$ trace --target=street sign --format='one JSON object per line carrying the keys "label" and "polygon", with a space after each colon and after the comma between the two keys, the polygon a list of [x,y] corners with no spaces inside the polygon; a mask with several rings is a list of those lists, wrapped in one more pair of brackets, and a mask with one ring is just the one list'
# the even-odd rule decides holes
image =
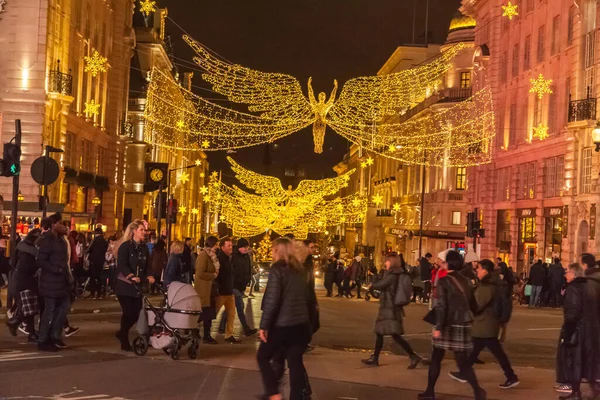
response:
{"label": "street sign", "polygon": [[41,156],[34,161],[31,166],[31,174],[34,181],[40,185],[49,185],[53,183],[58,179],[59,175],[59,167],[58,162],[48,156],[47,163],[44,183],[44,163],[45,157]]}

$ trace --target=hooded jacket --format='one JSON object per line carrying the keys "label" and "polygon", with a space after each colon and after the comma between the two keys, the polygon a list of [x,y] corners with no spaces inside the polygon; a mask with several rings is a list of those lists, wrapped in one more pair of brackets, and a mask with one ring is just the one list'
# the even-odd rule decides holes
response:
{"label": "hooded jacket", "polygon": [[489,273],[479,282],[474,292],[474,319],[472,327],[472,336],[479,338],[497,338],[500,330],[500,323],[495,309],[495,305],[504,290],[505,283],[502,280],[496,273]]}

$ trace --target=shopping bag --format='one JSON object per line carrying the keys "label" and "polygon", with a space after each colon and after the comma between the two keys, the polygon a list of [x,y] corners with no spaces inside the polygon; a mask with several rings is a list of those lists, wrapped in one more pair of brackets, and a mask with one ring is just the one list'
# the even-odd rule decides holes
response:
{"label": "shopping bag", "polygon": [[148,320],[147,313],[144,306],[143,308],[142,306],[136,325],[136,329],[139,335],[147,335],[149,332]]}
{"label": "shopping bag", "polygon": [[526,296],[530,296],[532,291],[532,286],[528,284],[528,285],[525,286],[524,295]]}

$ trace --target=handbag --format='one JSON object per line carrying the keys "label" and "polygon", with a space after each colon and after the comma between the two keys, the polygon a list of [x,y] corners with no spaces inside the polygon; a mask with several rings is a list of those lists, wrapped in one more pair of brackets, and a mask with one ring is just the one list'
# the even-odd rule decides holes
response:
{"label": "handbag", "polygon": [[579,339],[579,327],[576,327],[569,335],[564,328],[565,327],[561,328],[560,341],[561,345],[568,347],[575,347],[578,345]]}
{"label": "handbag", "polygon": [[528,285],[525,285],[524,294],[526,296],[531,296],[532,290],[532,286],[530,284],[526,284]]}
{"label": "handbag", "polygon": [[424,321],[432,325],[436,325],[437,323],[434,309],[430,310],[429,311],[423,318],[423,322]]}

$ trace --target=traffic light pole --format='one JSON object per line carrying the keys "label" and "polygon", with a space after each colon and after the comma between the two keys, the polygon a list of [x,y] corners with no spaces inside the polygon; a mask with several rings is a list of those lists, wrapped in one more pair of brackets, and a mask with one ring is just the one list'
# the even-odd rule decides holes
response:
{"label": "traffic light pole", "polygon": [[48,164],[49,151],[48,146],[46,146],[45,151],[44,157],[43,176],[43,191],[42,195],[43,195],[42,219],[46,218],[47,214],[47,196],[48,186],[46,182],[47,177],[46,175]]}
{"label": "traffic light pole", "polygon": [[[20,178],[20,174],[16,173],[13,177],[12,197],[11,208],[11,218],[10,241],[10,263],[13,271],[16,266],[16,238],[17,233],[16,231],[18,215],[18,198]],[[15,122],[15,134],[14,143],[20,150],[22,133],[21,130],[21,120],[17,119]]]}
{"label": "traffic light pole", "polygon": [[[172,198],[170,189],[171,173],[176,171],[189,169],[197,166],[195,165],[189,165],[189,166],[178,168],[168,169],[167,180],[167,208],[169,202]],[[167,239],[166,243],[167,247],[167,252],[170,251],[171,234],[172,216],[167,211],[167,220],[166,222],[167,226],[166,231]],[[171,209],[171,213],[175,213],[175,214],[179,211]]]}
{"label": "traffic light pole", "polygon": [[158,199],[157,216],[157,239],[160,239],[161,231],[162,212],[163,212],[162,208],[163,202],[162,203],[163,193],[163,185],[159,185]]}

